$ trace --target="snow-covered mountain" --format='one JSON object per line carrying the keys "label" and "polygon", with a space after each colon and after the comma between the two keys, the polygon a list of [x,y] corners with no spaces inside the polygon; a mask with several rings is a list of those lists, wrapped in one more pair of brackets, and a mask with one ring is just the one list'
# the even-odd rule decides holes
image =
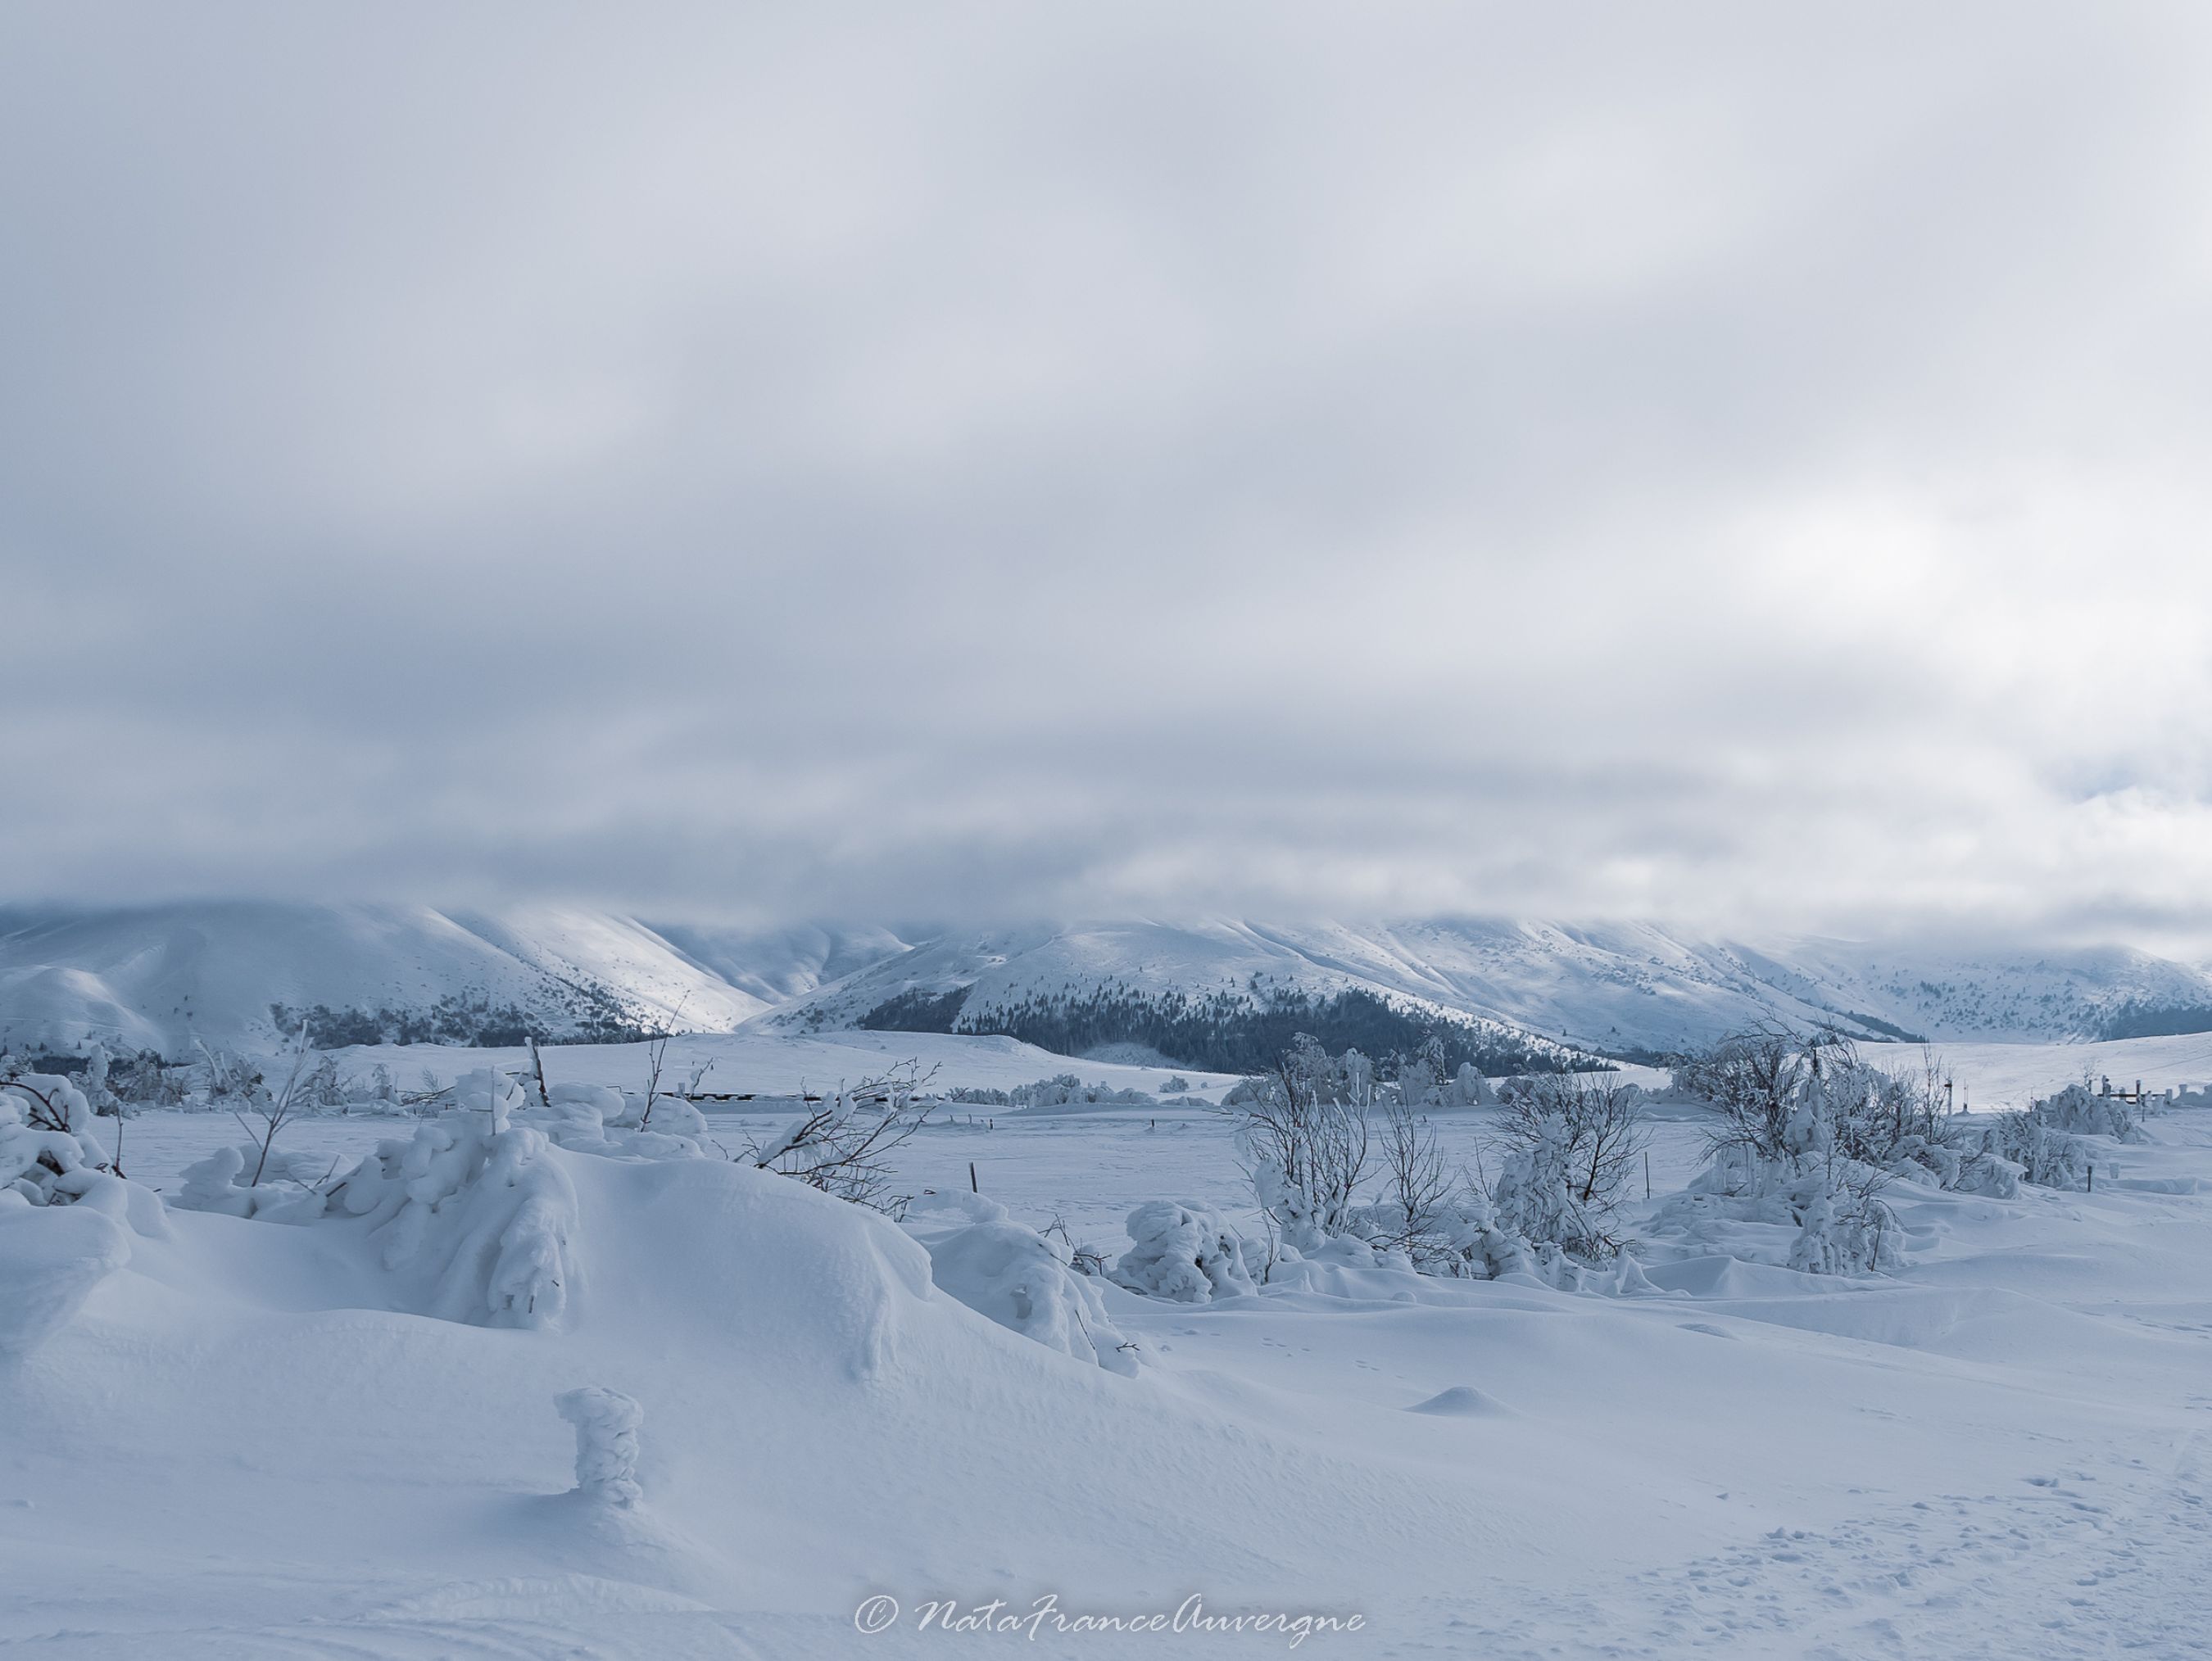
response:
{"label": "snow-covered mountain", "polygon": [[180,1051],[196,1036],[227,1044],[272,1036],[273,1009],[413,1019],[428,1035],[469,1036],[523,1019],[535,1030],[562,1034],[637,1027],[724,1030],[904,944],[884,932],[792,929],[749,935],[726,931],[689,931],[682,945],[637,920],[579,908],[541,906],[480,915],[409,906],[219,902],[0,914],[0,1044],[14,1049],[72,1048],[95,1036],[112,1046]]}
{"label": "snow-covered mountain", "polygon": [[2150,1030],[2212,1028],[2212,978],[2200,969],[2123,948],[1969,952],[1804,940],[1753,945],[1704,941],[1649,924],[1574,924],[1454,918],[1389,925],[1114,923],[942,935],[784,1006],[765,1019],[787,1029],[848,1026],[872,1020],[897,999],[910,1011],[946,1010],[958,989],[961,1025],[985,1025],[1018,1005],[1115,986],[1144,996],[1291,985],[1321,996],[1354,987],[1468,1015],[1601,1052],[1676,1050],[1762,1021],[1833,1024],[1865,1039],[2060,1040]]}
{"label": "snow-covered mountain", "polygon": [[550,905],[472,914],[418,906],[229,902],[0,914],[0,1045],[74,1048],[88,1038],[176,1052],[196,1036],[231,1043],[273,1036],[272,1005],[373,1019],[429,1037],[502,1032],[517,1021],[560,1035],[638,1027],[724,1031],[756,1018],[782,1032],[870,1026],[1141,1041],[1163,1011],[1351,996],[1613,1054],[1674,1050],[1760,1021],[1834,1023],[1864,1038],[2037,1041],[2212,1028],[2212,974],[2125,948],[1972,950],[1807,940],[1724,943],[1653,925],[1442,919],[1382,925],[1116,922],[957,931],[803,926],[755,931],[639,919]]}

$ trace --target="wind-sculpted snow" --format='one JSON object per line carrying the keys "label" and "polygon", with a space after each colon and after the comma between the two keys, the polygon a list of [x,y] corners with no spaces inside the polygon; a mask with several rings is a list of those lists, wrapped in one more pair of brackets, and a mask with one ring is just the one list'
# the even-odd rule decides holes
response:
{"label": "wind-sculpted snow", "polygon": [[1252,1294],[1256,1290],[1241,1238],[1211,1209],[1198,1204],[1155,1200],[1132,1210],[1125,1224],[1131,1243],[1110,1271],[1115,1283],[1146,1295],[1186,1303],[1208,1302],[1216,1298]]}
{"label": "wind-sculpted snow", "polygon": [[1140,1349],[1109,1320],[1097,1285],[1073,1269],[1069,1247],[1012,1219],[1002,1205],[973,1196],[956,1193],[919,1199],[908,1212],[908,1225],[929,1251],[933,1280],[939,1289],[1000,1325],[1060,1354],[1132,1377],[1139,1371]]}

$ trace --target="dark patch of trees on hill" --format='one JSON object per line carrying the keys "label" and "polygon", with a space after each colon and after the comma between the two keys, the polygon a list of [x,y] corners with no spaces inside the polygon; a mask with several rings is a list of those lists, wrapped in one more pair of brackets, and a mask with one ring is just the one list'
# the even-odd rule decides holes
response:
{"label": "dark patch of trees on hill", "polygon": [[958,1029],[956,1024],[970,988],[957,987],[939,993],[914,988],[874,1007],[859,1019],[858,1025],[861,1029],[950,1034]]}
{"label": "dark patch of trees on hill", "polygon": [[319,1050],[360,1045],[444,1044],[478,1047],[516,1047],[532,1036],[545,1043],[609,1044],[638,1042],[661,1035],[658,1029],[641,1026],[611,994],[592,985],[563,985],[559,1014],[529,1009],[515,1003],[495,1003],[483,993],[450,993],[428,1006],[405,1009],[334,1008],[319,1003],[304,1009],[272,1003],[270,1015],[279,1030],[295,1034],[305,1022],[310,1046]]}
{"label": "dark patch of trees on hill", "polygon": [[1876,1016],[1861,1012],[1844,1010],[1838,1012],[1844,1020],[1856,1024],[1879,1039],[1897,1042],[1924,1045],[1929,1041],[1924,1034],[1916,1033]]}
{"label": "dark patch of trees on hill", "polygon": [[2130,1001],[2109,1013],[2103,1022],[2098,1035],[2106,1040],[2188,1034],[2212,1032],[2212,1007],[2199,1005],[2155,1005]]}
{"label": "dark patch of trees on hill", "polygon": [[1568,1070],[1571,1059],[1492,1027],[1395,1004],[1365,989],[1348,988],[1322,996],[1300,987],[1266,985],[1255,980],[1245,988],[1219,988],[1201,994],[1136,991],[1121,984],[1029,995],[1019,1002],[969,1010],[967,987],[942,991],[908,991],[871,1009],[858,1022],[866,1029],[1011,1036],[1058,1053],[1079,1055],[1107,1044],[1146,1045],[1176,1064],[1218,1072],[1250,1073],[1277,1064],[1299,1034],[1310,1035],[1332,1054],[1353,1047],[1373,1058],[1418,1054],[1433,1040],[1450,1070],[1468,1062],[1486,1076]]}

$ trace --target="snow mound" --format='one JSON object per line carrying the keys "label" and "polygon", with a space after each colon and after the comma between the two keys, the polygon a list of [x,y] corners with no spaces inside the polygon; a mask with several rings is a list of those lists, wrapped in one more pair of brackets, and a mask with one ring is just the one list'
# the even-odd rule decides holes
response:
{"label": "snow mound", "polygon": [[[44,1213],[19,1200],[0,1206],[0,1357],[27,1355],[71,1319],[97,1285],[130,1260],[129,1236],[113,1218],[84,1206]],[[0,1191],[0,1201],[12,1197]]]}
{"label": "snow mound", "polygon": [[908,1225],[928,1252],[936,1287],[1001,1325],[1072,1357],[1128,1377],[1138,1371],[1138,1348],[1111,1324],[1097,1286],[1073,1269],[1070,1248],[1013,1220],[1002,1205],[969,1194],[925,1195],[908,1210]]}
{"label": "snow mound", "polygon": [[1461,1385],[1449,1388],[1429,1398],[1406,1409],[1410,1412],[1438,1416],[1484,1417],[1508,1415],[1512,1410],[1495,1398],[1472,1386]]}

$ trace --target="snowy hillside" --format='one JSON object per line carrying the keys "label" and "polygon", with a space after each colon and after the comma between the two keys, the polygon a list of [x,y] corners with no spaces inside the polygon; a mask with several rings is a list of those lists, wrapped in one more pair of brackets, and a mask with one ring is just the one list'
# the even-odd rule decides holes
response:
{"label": "snowy hillside", "polygon": [[[1803,941],[1722,944],[1644,923],[1589,925],[1456,918],[1380,925],[1129,921],[945,931],[811,925],[748,931],[547,906],[476,914],[403,906],[236,903],[0,915],[0,1042],[18,1050],[85,1041],[178,1051],[193,1038],[257,1043],[272,1036],[271,1006],[333,1012],[318,1041],[511,1041],[519,1024],[558,1036],[618,1037],[633,1028],[725,1032],[756,1017],[787,1034],[855,1028],[1003,1033],[1066,1052],[1151,1048],[1179,1064],[1236,1067],[1231,1051],[1206,1038],[1273,999],[1301,999],[1275,1025],[1318,1019],[1308,1007],[1339,998],[1340,1041],[1411,1048],[1419,1022],[1444,1019],[1503,1057],[1559,1044],[1621,1055],[1680,1049],[1761,1021],[1837,1024],[1864,1039],[2045,1042],[2212,1029],[2212,979],[2198,969],[2124,949],[1969,952]],[[1410,1011],[1413,1027],[1389,1027],[1389,1011]]]}
{"label": "snowy hillside", "polygon": [[[984,1031],[1024,1002],[1114,985],[1154,996],[1278,984],[1323,993],[1358,986],[1604,1052],[1664,1051],[1698,1043],[1759,1021],[1836,1024],[1867,1040],[1911,1038],[2050,1041],[2101,1036],[2114,1021],[2212,1027],[2212,978],[2195,968],[2123,949],[1971,954],[1810,941],[1753,946],[1705,942],[1646,923],[1588,925],[1474,919],[1385,925],[1112,923],[951,935],[918,946],[775,1012],[771,1023],[791,1030],[857,1024],[900,997],[916,1009],[934,994],[940,1015]],[[944,995],[966,988],[955,1015]]]}
{"label": "snowy hillside", "polygon": [[447,914],[421,906],[237,902],[9,916],[0,921],[0,1041],[14,1048],[74,1047],[92,1036],[124,1047],[180,1052],[195,1035],[222,1042],[252,1041],[272,1032],[271,1005],[344,1011],[402,1010],[432,1020],[442,1008],[460,1021],[516,1009],[547,1032],[677,1023],[725,1030],[767,1007],[764,1001],[698,965],[641,924],[598,913],[544,906],[495,918]]}

